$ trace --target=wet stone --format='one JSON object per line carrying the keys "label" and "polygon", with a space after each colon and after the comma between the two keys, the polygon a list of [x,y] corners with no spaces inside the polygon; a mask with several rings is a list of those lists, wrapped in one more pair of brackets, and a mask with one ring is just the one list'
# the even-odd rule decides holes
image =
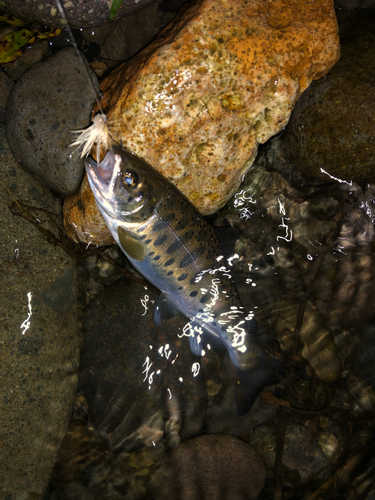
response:
{"label": "wet stone", "polygon": [[[78,379],[79,350],[77,308],[78,296],[76,262],[58,246],[51,245],[37,227],[50,231],[56,242],[57,235],[48,223],[50,218],[62,227],[61,202],[52,193],[21,168],[12,155],[5,140],[5,130],[0,127],[0,218],[2,269],[0,284],[0,315],[2,320],[0,372],[1,384],[1,397],[0,401],[2,456],[0,467],[0,498],[41,500],[50,478],[62,440],[68,427]],[[14,214],[29,216],[29,220]]]}
{"label": "wet stone", "polygon": [[205,500],[216,498],[222,498],[234,500],[255,500],[263,489],[266,476],[266,469],[260,456],[249,444],[233,436],[227,435],[214,434],[201,436],[187,441],[179,446],[179,448],[166,455],[160,467],[150,479],[150,490],[155,500],[163,500],[167,498],[182,500],[191,498]]}
{"label": "wet stone", "polygon": [[86,172],[79,189],[72,195],[65,197],[63,209],[64,221],[64,227],[67,233],[74,242],[84,242],[88,244],[94,243],[99,246],[109,245],[114,242],[113,238],[105,222],[96,205],[94,196],[88,182]]}
{"label": "wet stone", "polygon": [[359,10],[348,13],[337,12],[340,23],[341,56],[339,61],[325,78],[313,83],[298,100],[284,135],[288,157],[306,174],[326,181],[333,177],[347,181],[363,182],[375,178],[374,164],[375,144],[373,132],[375,125],[375,105],[373,97],[373,84],[375,77],[375,64],[373,56],[375,48],[375,10]]}
{"label": "wet stone", "polygon": [[[2,3],[2,10],[8,14],[13,15],[19,18],[41,23],[45,25],[65,27],[65,22],[61,17],[56,5],[55,0],[41,0],[36,3],[34,0],[25,0],[20,3],[16,3],[12,0],[4,0]],[[92,28],[108,22],[112,3],[103,2],[102,0],[91,0],[89,3],[85,2],[65,2],[63,3],[68,21],[71,26],[79,29],[88,27]],[[116,18],[121,16],[128,15],[151,3],[153,0],[123,0],[118,8]]]}
{"label": "wet stone", "polygon": [[51,54],[51,51],[48,40],[40,40],[40,41],[31,45],[19,58],[14,61],[9,63],[3,64],[3,67],[6,73],[15,81],[20,78],[23,73],[32,66]]}
{"label": "wet stone", "polygon": [[[66,47],[39,62],[22,75],[13,87],[9,96],[6,113],[8,143],[14,155],[19,162],[58,194],[65,196],[73,193],[79,186],[83,171],[83,163],[79,152],[70,146],[74,138],[72,131],[86,127],[90,124],[91,112],[95,97],[94,91],[88,81],[87,73],[83,66],[83,61],[73,48]],[[87,64],[87,70],[93,75],[92,80],[95,86],[96,77]]]}
{"label": "wet stone", "polygon": [[[235,435],[249,442],[252,430],[257,426],[274,418],[276,414],[276,406],[263,402],[261,397],[257,398],[253,406],[247,414],[242,416],[238,415],[234,403],[235,399],[233,377],[233,369],[228,356],[216,354],[220,359],[219,369],[210,356],[212,356],[212,350],[202,363],[206,374],[209,398],[209,405],[206,412],[206,416],[204,432],[213,433],[222,433]],[[267,386],[267,391],[277,391],[277,386]]]}
{"label": "wet stone", "polygon": [[[284,3],[280,1],[265,5],[260,0],[247,3],[238,1],[218,2],[214,0],[200,0],[196,2],[187,2],[169,26],[145,48],[105,77],[101,82],[102,104],[108,116],[108,125],[112,138],[149,163],[172,181],[203,214],[210,214],[222,207],[240,184],[242,177],[254,161],[259,143],[263,143],[285,126],[298,95],[308,87],[311,81],[324,75],[338,59],[339,49],[336,18],[331,1],[319,0],[312,4],[293,4],[293,8],[284,9]],[[301,52],[301,45],[309,48]]]}
{"label": "wet stone", "polygon": [[[293,424],[286,427],[282,463],[285,469],[285,483],[296,485],[307,481],[324,468],[320,474],[323,479],[328,477],[330,473],[329,468],[325,467],[330,463],[328,459],[323,452],[307,427],[297,424]],[[277,428],[266,423],[255,428],[252,434],[250,442],[260,454],[269,468],[273,468],[275,463],[277,437],[278,433]]]}
{"label": "wet stone", "polygon": [[136,282],[121,279],[114,282],[101,293],[87,309],[84,329],[85,337],[85,348],[82,359],[82,382],[88,401],[91,419],[100,434],[107,437],[110,449],[120,449],[129,450],[141,445],[151,446],[158,443],[164,437],[172,445],[177,445],[179,441],[198,434],[202,428],[207,398],[205,379],[202,373],[198,373],[200,360],[191,354],[188,339],[178,337],[186,323],[186,319],[180,315],[165,322],[160,328],[154,324],[153,313],[158,294],[151,289]]}
{"label": "wet stone", "polygon": [[91,28],[82,30],[81,35],[87,43],[97,43],[100,47],[100,56],[103,60],[110,68],[125,60],[129,59],[141,49],[152,41],[156,34],[171,21],[173,14],[163,14],[159,9],[158,2],[154,2],[144,8],[130,15],[115,20],[100,27]]}

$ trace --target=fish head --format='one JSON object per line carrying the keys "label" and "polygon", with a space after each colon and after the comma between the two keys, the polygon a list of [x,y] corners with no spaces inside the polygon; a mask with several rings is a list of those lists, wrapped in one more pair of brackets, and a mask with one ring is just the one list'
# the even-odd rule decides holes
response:
{"label": "fish head", "polygon": [[159,174],[149,165],[140,158],[118,146],[113,146],[99,164],[91,157],[86,158],[85,164],[88,180],[100,210],[107,218],[130,223],[140,223],[148,219],[155,211],[162,197],[163,185]]}

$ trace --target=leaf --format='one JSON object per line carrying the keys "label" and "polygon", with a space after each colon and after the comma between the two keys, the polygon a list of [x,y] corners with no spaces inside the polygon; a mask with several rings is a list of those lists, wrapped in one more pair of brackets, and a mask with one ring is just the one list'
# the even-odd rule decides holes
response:
{"label": "leaf", "polygon": [[112,21],[114,18],[123,1],[124,0],[113,0],[110,12],[109,20]]}
{"label": "leaf", "polygon": [[6,16],[0,16],[0,21],[11,25],[20,27],[24,27],[30,24],[30,22],[19,19],[14,16],[10,15],[9,16],[5,15]]}
{"label": "leaf", "polygon": [[11,62],[20,57],[27,46],[39,40],[50,38],[56,36],[62,31],[59,27],[58,29],[44,32],[40,32],[36,30],[22,29],[6,35],[0,42],[0,63],[6,63]]}
{"label": "leaf", "polygon": [[46,32],[41,32],[37,34],[37,40],[39,40],[51,38],[57,36],[61,31],[61,29],[60,28],[56,28],[58,29]]}
{"label": "leaf", "polygon": [[33,39],[35,40],[33,32],[23,29],[18,31],[11,33],[7,35],[1,40],[0,45],[0,63],[5,63],[13,61],[19,57],[22,53],[22,49],[26,44],[32,43]]}

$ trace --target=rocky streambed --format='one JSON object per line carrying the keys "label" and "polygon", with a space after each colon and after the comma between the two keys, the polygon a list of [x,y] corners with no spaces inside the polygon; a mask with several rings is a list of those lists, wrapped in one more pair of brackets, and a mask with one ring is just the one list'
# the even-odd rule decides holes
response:
{"label": "rocky streambed", "polygon": [[[1,495],[8,500],[211,498],[342,498],[371,500],[375,494],[374,474],[375,350],[374,317],[374,98],[375,67],[373,63],[375,10],[337,11],[342,57],[326,76],[308,84],[328,71],[338,56],[334,10],[330,3],[318,2],[316,19],[293,3],[280,10],[267,10],[256,2],[225,2],[229,17],[213,36],[206,24],[200,41],[189,37],[203,26],[184,11],[161,40],[183,33],[182,52],[187,50],[203,80],[194,85],[178,78],[171,88],[164,74],[154,97],[168,91],[155,126],[148,122],[150,140],[142,136],[136,150],[150,161],[170,151],[177,168],[163,172],[189,191],[189,178],[193,179],[192,199],[206,214],[222,206],[208,219],[232,245],[232,257],[227,262],[245,308],[257,318],[259,340],[286,368],[278,383],[265,389],[248,415],[238,417],[234,403],[232,370],[227,356],[212,350],[202,358],[195,357],[182,333],[187,320],[179,315],[156,327],[152,314],[159,293],[131,268],[107,232],[84,180],[79,152],[69,149],[74,130],[88,126],[95,99],[81,61],[68,43],[65,31],[51,45],[44,40],[2,69],[3,107],[10,88],[6,125],[1,127],[2,278],[1,295],[2,459],[0,470]],[[137,51],[173,18],[178,7],[157,1],[146,9],[104,28],[76,34],[91,66],[100,76]],[[233,74],[233,82],[225,91],[221,71],[217,75],[218,97],[212,92],[216,48],[205,47],[209,35],[222,47],[223,66],[239,63],[241,46],[257,51],[251,43],[258,25],[258,41],[267,39],[264,23],[273,31],[262,62],[257,58],[257,83],[245,94],[237,85],[249,76]],[[152,91],[153,69],[161,62],[152,58],[132,82],[127,111],[110,107],[116,138],[124,134],[134,145],[146,120],[142,101],[136,110],[134,96]],[[281,89],[266,90],[275,69],[287,68]],[[288,44],[288,36],[296,37],[295,18],[304,24],[305,42]],[[108,85],[121,71],[117,70],[100,83],[109,103],[114,92]],[[308,33],[316,20],[327,21],[310,39]],[[168,99],[176,109],[167,120],[164,107]],[[130,130],[126,112],[134,119],[140,113],[138,125]],[[322,71],[322,48],[315,54],[313,44],[325,48],[326,66]],[[201,4],[214,20],[210,2],[196,2],[194,9]],[[242,25],[234,23],[236,9],[244,14]],[[125,67],[125,72],[142,62],[142,55]],[[189,138],[183,127],[190,123],[195,127]],[[166,55],[160,41],[155,43],[162,59]],[[252,106],[247,99],[256,94],[258,101]],[[244,167],[239,176],[236,161]],[[123,118],[127,132],[120,132]],[[225,162],[216,168],[215,158]]]}

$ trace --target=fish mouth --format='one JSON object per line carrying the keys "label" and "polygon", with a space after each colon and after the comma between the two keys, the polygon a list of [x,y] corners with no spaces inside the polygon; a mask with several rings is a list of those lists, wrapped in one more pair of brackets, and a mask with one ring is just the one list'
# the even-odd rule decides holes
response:
{"label": "fish mouth", "polygon": [[109,150],[103,159],[99,164],[90,156],[85,159],[85,167],[89,183],[98,204],[109,214],[113,214],[113,205],[116,199],[115,194],[115,190],[118,182],[116,182],[121,174],[121,156],[116,154]]}

